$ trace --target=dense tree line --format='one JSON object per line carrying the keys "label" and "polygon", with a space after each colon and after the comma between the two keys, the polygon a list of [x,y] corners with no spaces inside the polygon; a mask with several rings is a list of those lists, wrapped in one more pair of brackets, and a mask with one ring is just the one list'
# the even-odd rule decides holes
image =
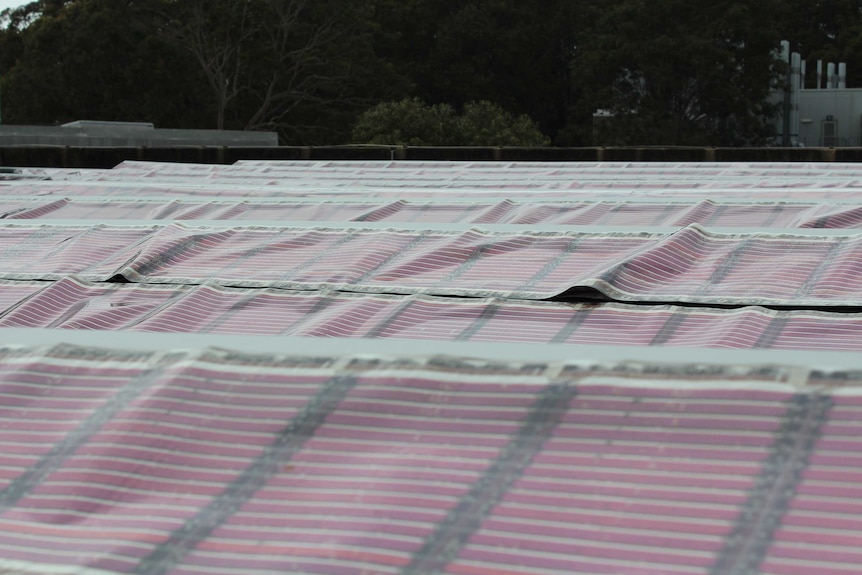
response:
{"label": "dense tree line", "polygon": [[[0,82],[3,123],[55,125],[76,119],[150,121],[160,127],[276,130],[285,144],[422,143],[512,145],[591,145],[598,124],[606,141],[619,144],[734,145],[763,143],[769,135],[769,91],[779,85],[784,68],[775,58],[779,40],[788,38],[807,60],[848,61],[850,87],[862,77],[862,0],[714,0],[703,4],[689,0],[39,0],[2,14],[0,34]],[[595,110],[603,110],[613,121],[593,124]]]}

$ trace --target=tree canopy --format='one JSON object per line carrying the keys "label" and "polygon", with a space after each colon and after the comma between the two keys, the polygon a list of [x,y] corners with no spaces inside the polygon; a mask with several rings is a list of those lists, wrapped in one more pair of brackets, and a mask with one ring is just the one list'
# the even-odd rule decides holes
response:
{"label": "tree canopy", "polygon": [[469,102],[464,105],[462,114],[458,114],[453,107],[446,104],[429,106],[417,98],[393,102],[382,103],[364,112],[359,118],[351,138],[354,143],[390,145],[427,146],[524,146],[529,147],[549,145],[550,141],[526,114],[515,117],[494,103],[487,101]]}
{"label": "tree canopy", "polygon": [[586,79],[583,102],[592,110],[604,108],[613,116],[605,141],[613,144],[728,145],[761,143],[768,136],[767,121],[776,110],[766,102],[781,70],[776,64],[773,52],[780,42],[777,26],[769,22],[779,2],[771,0],[748,2],[717,0],[707,3],[695,3],[688,0],[663,0],[659,2],[635,2],[628,0],[609,0],[593,27],[585,34],[573,57],[573,67],[579,77]]}
{"label": "tree canopy", "polygon": [[769,134],[772,109],[766,97],[782,69],[774,60],[779,40],[788,39],[804,58],[848,62],[850,86],[862,85],[862,11],[859,0],[718,0],[704,4],[681,0],[206,0],[38,0],[0,15],[0,82],[3,122],[23,124],[56,124],[78,119],[148,121],[167,128],[216,128],[278,131],[284,144],[338,144],[382,139],[445,143],[528,142],[592,146],[595,136],[593,113],[604,109],[614,120],[600,123],[605,144],[761,144]]}

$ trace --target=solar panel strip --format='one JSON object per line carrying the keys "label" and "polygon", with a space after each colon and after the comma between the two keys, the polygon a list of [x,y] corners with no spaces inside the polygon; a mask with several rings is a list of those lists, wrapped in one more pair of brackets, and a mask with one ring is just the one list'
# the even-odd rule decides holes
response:
{"label": "solar panel strip", "polygon": [[[709,569],[770,452],[788,428],[782,423],[792,391],[786,387],[758,389],[760,382],[784,378],[779,372],[729,370],[724,381],[713,372],[620,370],[623,378],[602,378],[594,369],[553,371],[555,377],[574,378],[578,392],[524,470],[505,489],[448,571],[455,573],[497,569],[534,572],[567,567],[620,573],[636,563],[648,570],[672,572],[686,568]],[[542,387],[544,365],[516,367],[502,364],[385,362],[363,359],[352,368],[357,381],[295,449],[289,462],[243,497],[241,505],[218,506],[216,523],[201,530],[186,555],[172,556],[187,573],[203,572],[219,563],[227,570],[274,567],[328,572],[336,562],[345,569],[403,567],[467,489],[485,489],[477,478],[507,444]],[[117,412],[4,515],[0,547],[14,549],[14,558],[33,560],[46,544],[52,551],[38,557],[103,567],[127,571],[223,492],[223,486],[260,456],[260,441],[294,412],[278,407],[286,399],[296,411],[317,386],[312,380],[333,372],[326,362],[280,361],[221,354],[183,359],[163,373],[163,383]],[[859,473],[834,459],[834,437],[856,437],[858,400],[838,394],[802,477],[796,498],[823,497],[819,483],[830,483],[830,497],[854,497],[853,487],[841,487]],[[93,356],[70,350],[65,353],[84,366]],[[230,442],[217,441],[223,431],[232,430]],[[356,492],[356,476],[365,478],[362,491]],[[182,434],[169,432],[178,425],[189,426]],[[584,544],[571,546],[569,538],[577,535]],[[283,533],[298,534],[286,545]],[[64,521],[76,521],[75,529],[63,527]],[[167,412],[170,422],[152,415]],[[146,501],[151,513],[138,512]]]}
{"label": "solar panel strip", "polygon": [[[129,327],[184,293],[188,289],[169,289],[162,286],[144,287],[132,290],[122,288],[122,284],[101,284],[83,283],[74,279],[65,278],[48,284],[42,283],[38,292],[25,299],[0,313],[0,323],[8,327],[56,327],[61,326],[86,329],[117,329]],[[0,293],[15,292],[18,282],[7,282],[0,287]]]}
{"label": "solar panel strip", "polygon": [[800,470],[800,477],[795,492],[767,550],[765,560],[760,566],[760,572],[772,575],[791,575],[816,567],[823,572],[837,575],[851,573],[858,564],[859,532],[859,497],[855,485],[862,472],[862,464],[856,456],[858,446],[854,446],[858,433],[862,401],[857,393],[845,395],[840,393],[832,396],[832,404],[814,442],[805,468]]}
{"label": "solar panel strip", "polygon": [[357,203],[405,200],[413,204],[443,205],[464,203],[468,200],[494,204],[507,200],[525,205],[547,203],[555,205],[572,205],[597,206],[604,210],[622,203],[642,204],[646,206],[667,203],[696,205],[707,197],[713,202],[734,205],[778,203],[788,203],[792,206],[817,204],[854,206],[859,204],[862,192],[858,183],[840,187],[819,186],[814,182],[795,186],[760,184],[711,185],[707,183],[677,184],[661,189],[612,186],[600,182],[573,188],[569,185],[562,188],[508,188],[499,184],[482,187],[433,188],[402,182],[398,186],[384,185],[346,187],[310,182],[305,185],[289,182],[250,183],[243,185],[232,183],[204,182],[189,178],[183,181],[154,182],[149,185],[139,180],[116,181],[14,182],[0,188],[0,197],[9,202],[35,198],[62,198],[74,203],[105,201],[134,203],[179,201],[200,204],[207,199],[215,202],[284,203],[291,201]]}
{"label": "solar panel strip", "polygon": [[149,201],[118,199],[93,200],[77,198],[57,201],[37,200],[11,200],[0,203],[0,211],[9,220],[45,218],[71,220],[153,220],[318,221],[366,221],[535,225],[684,226],[696,223],[718,227],[857,228],[862,224],[857,216],[860,208],[839,205],[814,207],[809,204],[736,204],[705,202],[709,209],[687,203],[666,204],[631,201],[551,203],[547,201],[515,202],[505,200],[496,204],[486,202],[458,203],[406,201],[402,200],[393,203],[304,201],[264,202],[180,200]]}
{"label": "solar panel strip", "polygon": [[[88,365],[87,354],[54,362],[36,355],[2,370],[0,485],[8,483],[6,512],[0,516],[0,555],[18,560],[104,568],[120,572],[245,573],[250,569],[352,574],[361,571],[401,573],[434,556],[436,571],[459,573],[729,573],[764,558],[760,572],[793,575],[820,565],[826,573],[849,574],[858,562],[859,431],[852,386],[859,374],[777,370],[592,366],[591,371],[534,364],[354,360],[351,364],[271,362],[272,360],[216,353],[183,357],[144,377],[143,393],[118,396],[119,404],[93,396],[75,377],[108,377],[105,355],[78,375],[75,361]],[[355,162],[244,163],[233,166],[127,163],[111,171],[53,174],[65,180],[13,182],[0,190],[4,214],[87,218],[103,216],[192,219],[194,227],[156,225],[152,220],[92,228],[70,219],[65,225],[0,226],[0,325],[200,333],[347,336],[454,341],[468,349],[511,342],[792,349],[800,362],[813,349],[860,349],[859,313],[773,311],[751,305],[858,308],[858,239],[852,233],[807,231],[801,228],[855,227],[862,193],[858,167],[838,164],[600,164]],[[519,462],[499,466],[552,378],[578,392]],[[356,382],[331,398],[304,433],[284,425],[297,419],[336,370]],[[528,300],[589,291],[638,304],[569,305]],[[281,216],[367,221],[368,228],[285,224]],[[696,225],[681,230],[645,230],[649,226],[700,224],[743,227],[719,234]],[[739,310],[649,304],[658,301],[740,305]],[[476,222],[497,226],[491,232],[432,222]],[[632,226],[634,229],[535,229],[541,226]],[[813,418],[817,392],[836,404]],[[796,234],[777,235],[767,229],[802,226]],[[508,381],[513,392],[477,388]],[[381,229],[387,222],[406,222],[403,230]],[[21,195],[45,195],[25,207]],[[131,279],[141,284],[87,283]]]}
{"label": "solar panel strip", "polygon": [[[566,569],[592,573],[624,573],[634,568],[647,573],[706,572],[716,559],[726,537],[747,502],[747,494],[762,467],[785,412],[788,395],[736,394],[730,403],[693,390],[685,394],[660,395],[629,390],[626,398],[610,387],[581,385],[560,425],[473,538],[447,573],[495,572],[532,573],[547,569]],[[769,434],[755,451],[704,446],[700,431],[735,428],[734,436],[750,431]],[[578,428],[632,429],[629,439],[608,436],[590,437]],[[678,429],[671,438],[654,442],[649,434],[660,428]],[[633,438],[646,452],[640,455],[632,454]],[[736,444],[732,436],[724,435],[728,445]],[[634,430],[642,425],[643,434]]]}
{"label": "solar panel strip", "polygon": [[[856,238],[815,239],[790,236],[768,236],[718,235],[690,226],[657,242],[637,255],[617,262],[597,281],[587,281],[615,299],[627,300],[648,299],[655,301],[667,301],[758,304],[784,302],[791,305],[817,305],[815,301],[826,301],[832,297],[840,298],[839,293],[850,294],[850,285],[854,280],[855,265],[850,254],[856,250]],[[828,287],[817,292],[817,286],[828,281]],[[810,288],[812,275],[816,281]]]}
{"label": "solar panel strip", "polygon": [[[41,182],[30,180],[8,182],[10,189],[42,189],[39,193],[64,192],[75,186],[116,191],[125,186],[137,189],[129,194],[139,198],[154,193],[173,198],[190,195],[283,196],[286,190],[320,199],[326,194],[401,199],[411,197],[456,197],[470,194],[474,199],[481,195],[525,192],[534,197],[541,195],[569,200],[579,194],[592,201],[598,193],[660,198],[666,201],[676,195],[700,202],[707,190],[712,200],[720,196],[787,200],[787,196],[808,199],[845,198],[858,204],[860,179],[852,164],[778,164],[654,163],[536,163],[442,162],[438,164],[418,162],[299,162],[246,162],[228,166],[191,165],[127,162],[112,170],[52,170],[53,181]],[[152,181],[152,186],[140,184]]]}
{"label": "solar panel strip", "polygon": [[[245,566],[260,569],[276,565],[285,570],[309,569],[315,572],[329,572],[330,566],[305,567],[307,559],[323,556],[344,561],[356,561],[355,569],[365,562],[404,567],[436,525],[478,479],[481,472],[507,442],[507,435],[517,429],[517,424],[540,387],[501,383],[500,376],[473,376],[471,383],[404,376],[399,377],[365,374],[340,403],[336,412],[322,425],[314,439],[291,461],[291,466],[278,475],[254,497],[259,505],[230,519],[208,544],[189,556],[188,572],[204,572],[218,562],[217,550],[228,548],[247,556]],[[298,526],[293,524],[294,507],[298,501],[321,503],[331,521],[339,519],[337,528],[325,532],[331,543],[321,550],[319,535],[308,540],[303,518]],[[284,525],[278,532],[290,533],[291,545],[285,545],[283,536],[261,530],[259,504],[269,502],[282,513],[266,515],[268,523]],[[257,559],[251,553],[260,545],[281,556]],[[366,518],[373,505],[379,528],[369,531]],[[360,457],[354,449],[357,439],[367,443]],[[360,480],[362,487],[362,498],[356,499],[353,488]],[[499,397],[508,398],[507,407],[494,405]],[[407,520],[412,535],[399,528]],[[256,544],[243,547],[237,544],[250,539]],[[388,460],[393,467],[381,467]],[[429,517],[428,510],[438,511]]]}
{"label": "solar panel strip", "polygon": [[783,178],[818,178],[824,185],[854,177],[856,170],[846,164],[811,163],[805,164],[723,164],[696,162],[686,163],[636,163],[632,162],[580,163],[537,163],[523,162],[504,165],[487,162],[448,162],[426,163],[409,161],[389,162],[364,162],[350,161],[338,162],[242,161],[230,166],[211,166],[188,164],[166,164],[126,161],[108,174],[120,177],[181,178],[193,175],[199,178],[220,179],[293,179],[301,181],[309,179],[343,181],[350,185],[371,180],[396,182],[408,180],[450,185],[455,182],[504,183],[566,182],[603,179],[615,182],[631,179],[640,182],[650,182],[650,177],[661,183],[683,180],[736,181],[748,179],[779,181]]}
{"label": "solar panel strip", "polygon": [[488,232],[475,229],[464,233],[357,229],[228,228],[216,230],[172,225],[154,228],[74,227],[58,226],[0,228],[8,247],[0,256],[5,279],[57,279],[71,272],[99,282],[118,274],[131,281],[179,284],[207,283],[299,289],[343,289],[354,291],[542,299],[562,295],[571,288],[590,287],[621,301],[660,301],[746,305],[853,306],[862,303],[857,297],[859,237],[849,236],[718,234],[693,226],[671,234],[618,233]]}
{"label": "solar panel strip", "polygon": [[[218,537],[219,526],[266,484],[267,479],[286,466],[308,437],[312,436],[343,396],[356,383],[353,377],[335,376],[315,386],[314,394],[300,411],[294,412],[288,426],[284,426],[285,413],[281,413],[276,419],[281,420],[276,437],[235,479],[227,483],[227,488],[195,516],[186,520],[182,527],[174,531],[169,539],[158,546],[136,567],[135,572],[144,573],[166,573],[183,560],[201,540],[211,536]],[[287,382],[283,380],[277,383],[283,385]]]}
{"label": "solar panel strip", "polygon": [[547,385],[531,407],[517,433],[481,477],[476,480],[471,489],[459,503],[438,526],[434,534],[426,538],[423,545],[402,572],[407,575],[441,571],[447,563],[451,562],[479,527],[481,521],[506,493],[535,455],[559,421],[569,402],[576,392],[573,387],[564,382]]}
{"label": "solar panel strip", "polygon": [[[16,506],[72,453],[120,409],[151,385],[162,360],[152,354],[130,354],[126,357],[92,354],[88,357],[82,354],[68,353],[69,348],[62,348],[40,361],[21,362],[15,353],[5,355],[0,388],[4,405],[14,409],[3,410],[5,432],[2,436],[3,449],[10,457],[4,461],[5,480],[0,491],[0,509],[6,511]],[[101,359],[105,362],[101,369],[93,364]]]}
{"label": "solar panel strip", "polygon": [[4,248],[0,248],[0,257],[4,277],[18,279],[59,279],[59,275],[84,271],[103,275],[122,265],[131,258],[137,245],[146,237],[152,234],[152,229],[141,227],[121,229],[110,229],[98,226],[37,226],[33,227],[0,227],[0,235]]}
{"label": "solar panel strip", "polygon": [[69,203],[65,198],[60,200],[50,201],[40,200],[36,202],[30,201],[19,201],[3,202],[0,206],[0,219],[29,219],[38,218],[54,212]]}
{"label": "solar panel strip", "polygon": [[177,288],[162,285],[92,284],[72,277],[55,282],[26,285],[23,295],[18,282],[0,282],[0,297],[9,308],[0,312],[0,327],[56,327],[80,330],[127,330],[184,333],[212,333],[258,335],[299,335],[321,337],[398,338],[445,341],[467,338],[471,341],[627,345],[652,345],[748,349],[755,348],[799,350],[824,349],[855,351],[862,349],[861,314],[797,311],[776,311],[753,307],[734,310],[669,306],[634,306],[623,304],[573,304],[542,302],[438,298],[423,296],[387,296],[230,288],[206,285]]}
{"label": "solar panel strip", "polygon": [[[287,371],[280,365],[257,365],[253,373],[240,368],[244,363],[217,355],[179,362],[157,376],[151,392],[124,405],[117,397],[117,411],[85,437],[79,448],[63,450],[63,458],[53,457],[53,469],[39,477],[28,491],[13,502],[18,515],[4,514],[0,545],[15,545],[19,554],[28,554],[35,560],[46,541],[31,537],[28,543],[21,542],[22,534],[32,534],[32,528],[42,529],[44,538],[56,541],[55,551],[68,547],[71,565],[87,565],[126,572],[166,540],[171,530],[180,528],[185,520],[194,516],[243,472],[273,438],[319,388],[319,384],[325,376],[314,361],[302,376],[303,364],[292,362]],[[33,523],[31,508],[48,525],[75,522],[75,530],[49,529]],[[103,516],[107,522],[88,523],[81,518]],[[173,454],[173,464],[167,463],[165,454]],[[99,550],[86,541],[100,541]],[[143,540],[133,534],[151,533]]]}

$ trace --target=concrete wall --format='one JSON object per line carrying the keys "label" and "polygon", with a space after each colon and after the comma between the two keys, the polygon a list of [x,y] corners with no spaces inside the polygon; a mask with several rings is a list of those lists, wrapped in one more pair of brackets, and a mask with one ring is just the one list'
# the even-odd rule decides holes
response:
{"label": "concrete wall", "polygon": [[59,146],[82,147],[113,147],[117,146],[134,147],[207,146],[248,146],[265,147],[278,145],[277,133],[271,132],[254,132],[231,130],[199,130],[155,129],[152,124],[90,121],[79,121],[56,127],[0,125],[0,147],[11,146]]}
{"label": "concrete wall", "polygon": [[837,133],[838,139],[835,146],[862,146],[862,133],[859,128],[862,124],[862,89],[825,89],[823,90],[803,90],[799,92],[799,130],[800,142],[806,146],[821,146],[826,144],[822,139],[822,125],[829,115],[837,122]]}
{"label": "concrete wall", "polygon": [[136,147],[2,146],[0,150],[0,166],[22,167],[110,168],[125,160],[195,163],[209,163],[230,164],[242,159],[285,160],[407,160],[492,161],[560,161],[677,162],[688,161],[713,162],[862,162],[862,147],[848,148],[658,148],[601,148],[493,148],[471,147],[371,147],[367,146],[303,147]]}

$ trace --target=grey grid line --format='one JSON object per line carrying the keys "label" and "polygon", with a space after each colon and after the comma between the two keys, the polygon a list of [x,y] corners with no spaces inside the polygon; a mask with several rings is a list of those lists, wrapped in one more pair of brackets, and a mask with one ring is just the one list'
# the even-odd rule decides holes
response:
{"label": "grey grid line", "polygon": [[430,575],[442,572],[445,566],[454,559],[483,521],[538,452],[566,411],[572,398],[577,394],[576,387],[565,383],[553,383],[544,388],[513,438],[501,451],[496,459],[450,512],[414,555],[410,563],[401,570],[401,575]]}
{"label": "grey grid line", "polygon": [[246,502],[301,449],[305,441],[314,434],[317,429],[343,398],[358,383],[354,376],[335,376],[324,383],[319,391],[291,420],[278,434],[273,442],[232,482],[204,508],[173,532],[167,540],[160,544],[136,566],[133,573],[140,575],[163,575],[182,562],[186,555],[240,508]]}

